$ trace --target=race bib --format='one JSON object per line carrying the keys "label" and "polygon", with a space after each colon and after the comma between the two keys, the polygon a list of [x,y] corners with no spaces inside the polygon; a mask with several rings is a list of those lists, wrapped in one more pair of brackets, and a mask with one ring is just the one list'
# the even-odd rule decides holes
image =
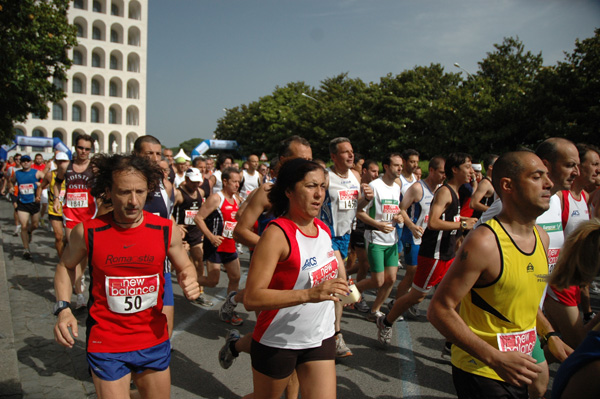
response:
{"label": "race bib", "polygon": [[339,202],[338,203],[338,209],[343,210],[349,210],[357,208],[358,198],[359,194],[358,189],[350,189],[346,190],[339,190],[338,193]]}
{"label": "race bib", "polygon": [[382,200],[382,207],[383,221],[388,222],[392,222],[395,215],[399,213],[400,209],[397,203],[388,203],[384,202],[387,200]]}
{"label": "race bib", "polygon": [[311,287],[314,287],[322,283],[322,282],[336,278],[338,275],[338,268],[337,259],[334,258],[331,262],[324,266],[316,270],[309,272]]}
{"label": "race bib", "polygon": [[233,230],[234,230],[237,223],[238,222],[224,221],[223,237],[233,239]]}
{"label": "race bib", "polygon": [[198,210],[185,210],[185,216],[184,223],[187,225],[193,225],[195,224],[194,219],[196,215],[198,212]]}
{"label": "race bib", "polygon": [[497,335],[498,349],[503,352],[515,351],[530,355],[531,355],[536,341],[536,333],[535,328],[530,330],[512,333],[498,333]]}
{"label": "race bib", "polygon": [[[454,222],[460,222],[461,220],[461,219],[460,215],[455,215],[453,219]],[[452,235],[456,235],[456,234],[458,230],[452,230],[450,234]]]}
{"label": "race bib", "polygon": [[154,275],[129,277],[116,277],[106,276],[105,283],[106,295],[109,309],[114,313],[129,314],[140,312],[149,308],[156,306],[160,284],[159,274]]}
{"label": "race bib", "polygon": [[88,193],[84,192],[80,192],[76,193],[67,193],[66,195],[66,199],[67,207],[70,208],[87,208],[88,206]]}
{"label": "race bib", "polygon": [[34,194],[34,184],[30,183],[26,183],[28,184],[23,184],[19,185],[19,190],[20,194],[25,195],[29,195]]}
{"label": "race bib", "polygon": [[551,274],[552,273],[559,256],[560,248],[552,248],[547,251],[548,264],[549,268],[549,274]]}
{"label": "race bib", "polygon": [[59,202],[64,203],[65,194],[66,192],[65,190],[61,190],[59,193],[59,197],[58,198]]}
{"label": "race bib", "polygon": [[429,214],[428,214],[426,215],[425,216],[423,222],[423,226],[421,227],[425,228],[427,227],[429,218]]}

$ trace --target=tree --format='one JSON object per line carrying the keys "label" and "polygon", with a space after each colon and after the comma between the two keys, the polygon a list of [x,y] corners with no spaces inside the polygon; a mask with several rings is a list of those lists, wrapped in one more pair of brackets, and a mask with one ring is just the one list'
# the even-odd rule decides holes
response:
{"label": "tree", "polygon": [[61,87],[53,82],[65,82],[66,72],[72,63],[67,54],[67,50],[76,44],[76,28],[68,23],[67,14],[70,0],[0,0],[0,75],[0,140],[6,142],[14,137],[13,122],[24,122],[30,112],[46,119],[49,109],[48,103],[57,102],[66,96]]}

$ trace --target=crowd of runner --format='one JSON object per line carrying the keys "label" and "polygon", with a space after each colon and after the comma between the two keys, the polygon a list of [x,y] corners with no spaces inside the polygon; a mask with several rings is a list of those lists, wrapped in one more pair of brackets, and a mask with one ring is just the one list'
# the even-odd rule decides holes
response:
{"label": "crowd of runner", "polygon": [[[87,359],[99,398],[129,398],[131,380],[142,398],[166,398],[170,391],[170,343],[175,309],[171,279],[173,270],[187,299],[201,308],[215,307],[205,288],[217,286],[223,270],[227,279],[227,297],[217,312],[220,320],[235,327],[245,322],[236,311],[238,305],[258,314],[254,331],[244,336],[231,327],[217,358],[225,370],[244,352],[251,355],[255,398],[321,398],[336,398],[335,359],[354,355],[340,328],[345,308],[363,312],[383,349],[392,344],[393,323],[420,315],[419,304],[437,287],[426,317],[447,339],[440,356],[451,364],[455,388],[459,398],[543,398],[549,386],[548,363],[562,362],[551,397],[557,398],[583,397],[598,390],[600,363],[600,318],[591,309],[590,292],[600,293],[593,280],[599,272],[600,214],[600,150],[594,146],[551,137],[532,151],[523,148],[504,154],[438,154],[424,163],[416,149],[382,155],[380,159],[364,159],[343,136],[329,142],[330,160],[313,160],[310,142],[296,135],[279,143],[278,158],[265,165],[253,154],[239,165],[230,154],[192,159],[177,158],[153,136],[141,136],[135,143],[132,155],[93,155],[93,138],[83,134],[76,139],[73,157],[57,150],[51,160],[15,153],[2,166],[1,193],[14,204],[15,235],[21,236],[24,259],[33,258],[30,247],[35,231],[45,219],[54,233],[58,262],[56,271],[55,338],[61,345],[72,347],[79,330],[71,309],[87,307]],[[251,260],[245,287],[240,286],[241,272],[238,254],[249,249]],[[396,284],[399,267],[404,269],[403,279]]]}

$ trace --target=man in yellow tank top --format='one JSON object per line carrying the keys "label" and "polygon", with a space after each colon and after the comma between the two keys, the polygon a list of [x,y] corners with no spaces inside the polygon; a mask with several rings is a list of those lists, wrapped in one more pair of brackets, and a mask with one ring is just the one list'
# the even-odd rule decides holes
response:
{"label": "man in yellow tank top", "polygon": [[[499,215],[468,235],[456,256],[455,261],[434,295],[428,313],[429,321],[453,344],[452,351],[453,379],[459,398],[529,398],[527,388],[547,366],[542,357],[540,365],[531,354],[540,348],[536,338],[536,332],[557,358],[565,358],[572,350],[557,337],[539,307],[547,286],[548,264],[545,249],[548,245],[548,234],[535,225],[536,218],[549,208],[552,183],[549,178],[547,169],[536,154],[524,151],[506,153],[498,159],[494,166],[493,187],[502,200],[503,210]],[[535,389],[536,398],[544,395],[545,387]],[[460,314],[455,310],[460,302]]]}

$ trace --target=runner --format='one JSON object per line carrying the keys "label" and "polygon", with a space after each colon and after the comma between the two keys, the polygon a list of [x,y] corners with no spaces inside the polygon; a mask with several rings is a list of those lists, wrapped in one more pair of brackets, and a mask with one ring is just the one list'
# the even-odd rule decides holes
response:
{"label": "runner", "polygon": [[335,313],[333,303],[340,300],[334,295],[349,295],[349,290],[344,278],[338,278],[338,260],[332,249],[331,238],[325,225],[317,219],[325,193],[325,174],[321,166],[314,162],[296,158],[282,165],[276,182],[269,194],[275,216],[281,216],[270,224],[259,242],[249,269],[244,305],[249,310],[261,310],[254,332],[251,353],[253,370],[254,396],[258,398],[279,398],[283,392],[293,371],[297,370],[302,398],[336,398],[336,387],[334,325]]}
{"label": "runner", "polygon": [[58,317],[54,330],[55,339],[62,345],[72,349],[78,334],[78,324],[69,306],[72,285],[75,281],[75,269],[84,257],[90,256],[91,268],[90,306],[88,310],[86,346],[87,359],[96,390],[99,398],[128,398],[131,377],[143,398],[157,397],[168,398],[170,394],[170,345],[166,317],[161,313],[165,257],[169,257],[177,271],[179,283],[188,299],[196,299],[199,290],[194,268],[183,248],[179,236],[171,221],[143,211],[143,205],[163,174],[158,166],[141,157],[116,155],[112,156],[97,155],[93,161],[96,174],[91,193],[102,198],[113,206],[113,211],[94,219],[77,224],[72,230],[70,242],[57,266],[55,278],[56,302],[54,312]]}
{"label": "runner", "polygon": [[[498,216],[468,235],[457,255],[455,262],[436,291],[428,311],[428,319],[444,336],[455,344],[452,349],[453,380],[459,398],[530,398],[527,388],[547,366],[536,336],[536,332],[557,356],[565,357],[571,351],[556,335],[539,307],[545,291],[548,266],[545,249],[549,242],[548,235],[536,225],[536,217],[549,209],[552,183],[542,160],[530,152],[521,151],[504,154],[496,161],[493,180],[495,190],[503,202],[503,210]],[[531,397],[543,397],[545,386],[542,391],[535,392]],[[455,311],[460,302],[460,315]]]}
{"label": "runner", "polygon": [[250,155],[248,158],[248,169],[242,171],[242,181],[240,191],[240,195],[243,201],[250,195],[250,193],[261,185],[261,175],[257,170],[259,162],[259,159],[257,155]]}
{"label": "runner", "polygon": [[217,169],[210,177],[209,180],[211,185],[212,193],[217,193],[223,189],[222,176],[222,172],[226,169],[232,167],[234,159],[231,155],[223,153],[218,156],[216,165]]}
{"label": "runner", "polygon": [[473,194],[469,205],[474,210],[473,217],[480,218],[482,213],[486,211],[497,197],[492,184],[492,180],[493,166],[499,155],[489,154],[484,157],[483,161],[486,172],[486,176],[480,181],[477,188]]}
{"label": "runner", "polygon": [[17,213],[19,222],[21,226],[21,237],[24,249],[23,258],[29,260],[31,256],[29,245],[33,237],[33,231],[37,229],[39,225],[40,215],[40,198],[36,193],[39,182],[44,175],[43,171],[32,169],[32,159],[27,155],[23,155],[20,160],[22,169],[16,170],[14,174],[11,178],[11,183],[18,186]]}
{"label": "runner", "polygon": [[458,188],[463,184],[469,182],[473,174],[470,155],[463,153],[453,153],[447,157],[444,168],[447,179],[446,183],[437,190],[431,203],[427,227],[424,231],[417,261],[418,265],[411,290],[400,298],[396,300],[388,316],[384,315],[377,319],[378,335],[379,342],[385,346],[389,345],[392,335],[392,325],[409,307],[421,303],[430,290],[440,282],[454,259],[456,248],[457,232],[472,229],[476,219],[472,218],[461,218],[458,196]]}

